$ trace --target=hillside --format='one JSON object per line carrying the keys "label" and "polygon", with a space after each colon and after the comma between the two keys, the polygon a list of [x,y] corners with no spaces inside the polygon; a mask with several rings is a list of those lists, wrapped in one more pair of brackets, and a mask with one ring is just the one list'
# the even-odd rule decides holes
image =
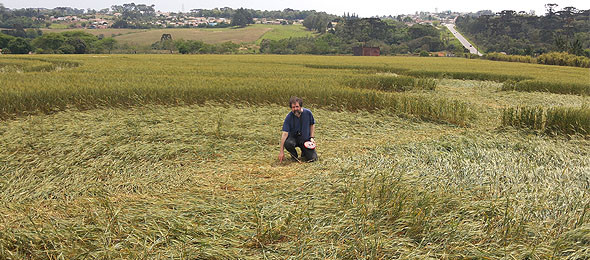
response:
{"label": "hillside", "polygon": [[[307,30],[301,25],[266,25],[259,24],[255,25],[251,25],[245,28],[179,28],[157,29],[87,29],[82,31],[98,36],[102,35],[106,37],[113,37],[120,43],[124,43],[140,45],[150,45],[155,42],[160,40],[162,34],[171,34],[173,39],[197,40],[212,44],[230,41],[235,43],[254,42],[258,42],[263,39],[270,39],[275,40],[292,37],[303,37],[313,35],[313,33]],[[43,29],[43,33],[71,31],[77,29]]]}

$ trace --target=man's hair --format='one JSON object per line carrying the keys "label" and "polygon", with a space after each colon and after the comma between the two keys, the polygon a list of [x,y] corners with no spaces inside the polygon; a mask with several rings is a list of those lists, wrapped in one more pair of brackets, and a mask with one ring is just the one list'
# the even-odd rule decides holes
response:
{"label": "man's hair", "polygon": [[303,100],[301,98],[294,96],[292,96],[289,101],[289,106],[290,108],[293,104],[298,103],[302,108],[303,104]]}

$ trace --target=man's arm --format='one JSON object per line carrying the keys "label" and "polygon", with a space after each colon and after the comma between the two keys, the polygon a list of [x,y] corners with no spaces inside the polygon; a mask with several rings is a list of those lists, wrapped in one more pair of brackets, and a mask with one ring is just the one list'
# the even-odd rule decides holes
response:
{"label": "man's arm", "polygon": [[280,150],[278,158],[281,163],[284,157],[284,144],[287,138],[289,133],[284,131],[283,130],[280,142]]}
{"label": "man's arm", "polygon": [[311,124],[313,125],[310,125],[310,137],[312,138],[309,140],[315,143],[315,124]]}

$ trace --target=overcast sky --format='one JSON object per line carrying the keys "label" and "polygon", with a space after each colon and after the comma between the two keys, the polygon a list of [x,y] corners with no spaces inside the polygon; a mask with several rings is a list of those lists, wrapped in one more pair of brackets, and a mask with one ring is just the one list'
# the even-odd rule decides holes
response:
{"label": "overcast sky", "polygon": [[503,10],[526,11],[534,10],[538,16],[545,13],[544,4],[549,3],[555,3],[559,5],[558,10],[564,7],[571,6],[581,9],[590,9],[590,0],[548,0],[544,1],[534,0],[517,0],[467,1],[449,0],[445,1],[431,0],[409,0],[399,1],[391,0],[355,1],[327,0],[238,0],[157,0],[153,1],[91,0],[0,0],[3,5],[8,8],[42,7],[51,8],[62,6],[86,9],[101,9],[116,5],[133,2],[137,4],[154,4],[156,10],[167,11],[188,11],[192,9],[211,9],[217,7],[228,7],[237,8],[241,7],[260,10],[281,10],[288,8],[299,10],[309,10],[324,11],[332,14],[341,15],[345,12],[356,13],[363,18],[378,15],[388,15],[409,14],[418,11],[434,12],[436,7],[440,11],[449,10],[463,12],[486,10],[499,11]]}

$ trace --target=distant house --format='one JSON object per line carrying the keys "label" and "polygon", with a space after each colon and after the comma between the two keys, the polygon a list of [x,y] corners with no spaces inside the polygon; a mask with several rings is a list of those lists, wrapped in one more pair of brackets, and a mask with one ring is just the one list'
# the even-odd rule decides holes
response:
{"label": "distant house", "polygon": [[329,32],[335,32],[336,25],[338,25],[338,23],[336,22],[329,22],[327,26],[327,27],[326,31]]}
{"label": "distant house", "polygon": [[380,56],[380,48],[378,47],[353,47],[353,55],[356,56]]}

